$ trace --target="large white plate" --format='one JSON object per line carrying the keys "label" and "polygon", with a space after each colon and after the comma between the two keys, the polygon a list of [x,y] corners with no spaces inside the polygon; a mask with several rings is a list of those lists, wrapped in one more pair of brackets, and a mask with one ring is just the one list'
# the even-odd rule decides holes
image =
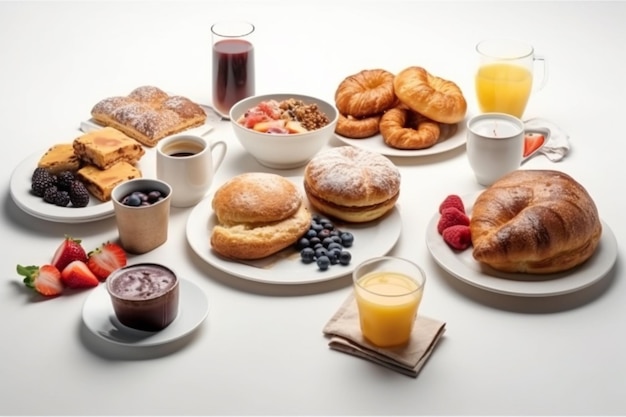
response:
{"label": "large white plate", "polygon": [[[445,270],[456,278],[470,285],[489,291],[508,295],[537,297],[544,296],[554,296],[578,291],[591,285],[603,278],[613,266],[617,258],[617,242],[614,234],[607,224],[602,221],[603,231],[599,245],[594,255],[583,264],[569,271],[546,275],[515,274],[497,271],[474,260],[471,248],[461,252],[452,250],[445,242],[437,230],[437,225],[440,216],[437,212],[430,221],[427,228],[426,237],[427,246],[435,261]],[[468,213],[470,213],[475,198],[463,198]]]}
{"label": "large white plate", "polygon": [[457,124],[457,130],[455,134],[429,148],[417,150],[406,150],[393,148],[385,144],[383,139],[380,134],[368,138],[360,139],[355,139],[347,138],[343,136],[335,134],[336,138],[344,144],[371,151],[388,156],[399,157],[415,157],[432,155],[447,152],[462,146],[466,143],[466,126],[469,115],[465,119]]}
{"label": "large white plate", "polygon": [[204,291],[195,284],[187,280],[180,279],[180,292],[179,311],[177,316],[171,324],[161,331],[153,332],[143,331],[130,328],[120,323],[116,318],[109,295],[104,284],[92,289],[91,293],[85,301],[82,312],[82,318],[87,328],[95,335],[108,342],[119,345],[138,347],[156,346],[172,342],[185,336],[198,327],[207,317],[209,309],[209,303]]}
{"label": "large white plate", "polygon": [[[242,278],[253,281],[275,284],[303,284],[321,282],[335,279],[351,273],[357,265],[367,259],[387,254],[393,247],[400,236],[402,225],[399,210],[395,208],[383,218],[362,225],[352,224],[335,224],[340,230],[351,232],[354,236],[354,245],[348,249],[352,256],[350,264],[344,266],[339,264],[330,266],[327,271],[320,271],[315,264],[303,264],[300,260],[299,254],[293,248],[288,248],[276,256],[257,262],[244,263],[226,259],[213,252],[210,243],[210,233],[217,221],[211,206],[213,192],[198,204],[190,213],[187,222],[186,231],[188,242],[195,253],[207,263],[224,272]],[[302,177],[289,178],[301,188],[302,184]]]}
{"label": "large white plate", "polygon": [[[91,196],[89,204],[85,207],[79,208],[70,206],[62,207],[47,203],[40,197],[35,196],[31,191],[31,178],[38,161],[47,149],[43,149],[33,154],[22,161],[13,171],[10,181],[10,194],[17,206],[30,215],[48,221],[64,223],[82,223],[105,219],[114,215],[114,209],[111,201],[103,202]],[[154,178],[156,170],[155,149],[145,148],[145,154],[137,164],[144,178]]]}

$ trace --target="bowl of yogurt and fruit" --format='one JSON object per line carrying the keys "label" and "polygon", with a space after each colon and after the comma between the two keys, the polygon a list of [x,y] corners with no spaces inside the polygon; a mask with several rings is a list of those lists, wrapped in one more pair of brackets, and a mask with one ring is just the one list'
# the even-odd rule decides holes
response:
{"label": "bowl of yogurt and fruit", "polygon": [[268,94],[246,98],[236,103],[230,110],[230,119],[236,136],[241,144],[260,164],[270,168],[285,169],[297,168],[304,165],[327,144],[334,133],[338,118],[338,111],[333,105],[319,98],[297,94]]}

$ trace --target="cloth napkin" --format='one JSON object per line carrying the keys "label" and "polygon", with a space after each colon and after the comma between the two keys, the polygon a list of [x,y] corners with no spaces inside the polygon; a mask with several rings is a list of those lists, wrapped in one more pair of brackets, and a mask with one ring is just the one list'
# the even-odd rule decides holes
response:
{"label": "cloth napkin", "polygon": [[389,348],[380,348],[373,345],[364,338],[361,333],[357,305],[352,293],[345,301],[325,326],[322,332],[330,339],[329,348],[339,351],[367,360],[401,373],[415,378],[431,354],[437,343],[445,331],[445,323],[437,320],[419,315],[416,320],[410,340],[407,345]]}
{"label": "cloth napkin", "polygon": [[561,160],[566,156],[570,149],[569,135],[554,123],[546,119],[540,118],[532,118],[524,121],[526,129],[539,128],[545,128],[550,131],[550,135],[548,141],[538,153],[545,155],[549,159],[553,162],[557,162]]}

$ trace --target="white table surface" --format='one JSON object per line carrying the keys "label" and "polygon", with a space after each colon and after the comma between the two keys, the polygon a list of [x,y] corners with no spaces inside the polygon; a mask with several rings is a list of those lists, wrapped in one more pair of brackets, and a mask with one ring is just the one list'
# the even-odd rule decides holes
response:
{"label": "white table surface", "polygon": [[[196,333],[176,344],[150,349],[115,348],[90,334],[81,323],[81,311],[89,290],[41,302],[26,290],[15,270],[16,264],[46,263],[65,233],[81,239],[88,248],[118,237],[113,219],[83,224],[61,224],[39,220],[21,211],[9,197],[9,177],[18,163],[36,151],[73,138],[95,102],[104,97],[125,93],[146,83],[210,103],[210,23],[237,16],[256,22],[257,93],[288,92],[317,95],[330,101],[340,80],[365,68],[384,68],[394,72],[415,64],[461,85],[472,112],[476,112],[472,78],[475,63],[474,44],[486,37],[521,37],[549,60],[549,80],[544,89],[533,94],[525,116],[548,118],[570,134],[572,151],[564,161],[556,164],[538,156],[523,167],[559,169],[572,175],[587,188],[620,244],[626,236],[624,109],[625,2],[368,2],[225,1],[221,2],[33,2],[0,3],[0,123],[3,137],[0,164],[3,191],[0,323],[0,414],[214,414],[223,415],[370,414],[389,415],[412,414],[541,414],[626,414],[626,335],[626,288],[622,256],[607,277],[589,289],[564,296],[537,298],[503,296],[471,287],[450,276],[435,264],[425,244],[425,228],[443,197],[449,193],[468,194],[481,189],[474,180],[463,147],[445,154],[420,158],[394,158],[402,173],[402,192],[398,203],[404,231],[391,254],[407,257],[422,265],[428,277],[421,313],[447,322],[446,334],[416,380],[329,349],[321,329],[351,290],[349,277],[314,285],[279,286],[251,282],[218,272],[193,253],[186,241],[185,226],[190,209],[173,209],[167,244],[142,256],[131,256],[131,262],[150,261],[164,262],[206,292],[211,304],[209,316]],[[217,125],[212,135],[229,141],[230,149],[212,187],[241,172],[264,169],[243,152],[227,123]],[[299,176],[300,169],[281,173]]]}

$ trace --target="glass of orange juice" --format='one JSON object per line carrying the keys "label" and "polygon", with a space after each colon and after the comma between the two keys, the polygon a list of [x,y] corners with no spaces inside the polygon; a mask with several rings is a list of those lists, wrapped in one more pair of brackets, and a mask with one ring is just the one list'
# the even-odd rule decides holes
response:
{"label": "glass of orange juice", "polygon": [[354,291],[358,308],[361,331],[364,337],[373,344],[379,347],[389,347],[403,345],[409,341],[423,293],[426,278],[422,269],[414,263],[406,259],[394,257],[379,257],[368,260],[357,266],[353,273]]}
{"label": "glass of orange juice", "polygon": [[476,49],[479,56],[479,64],[475,79],[475,86],[478,102],[481,112],[486,113],[499,112],[522,118],[533,88],[533,72],[536,62],[541,62],[543,70],[541,81],[536,89],[542,89],[547,79],[547,69],[545,57],[535,55],[533,46],[519,41],[500,39],[485,40],[477,44]]}

